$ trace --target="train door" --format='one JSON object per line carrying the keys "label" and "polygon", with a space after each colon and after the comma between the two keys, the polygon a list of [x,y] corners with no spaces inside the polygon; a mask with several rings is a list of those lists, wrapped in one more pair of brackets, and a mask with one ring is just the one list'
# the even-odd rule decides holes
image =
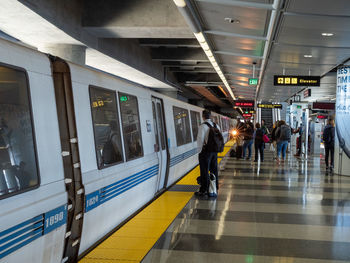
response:
{"label": "train door", "polygon": [[80,160],[78,144],[77,131],[75,119],[74,105],[71,78],[69,66],[65,61],[57,58],[52,58],[52,64],[57,111],[59,124],[59,128],[62,152],[62,156],[64,168],[64,172],[66,187],[68,198],[68,208],[66,233],[65,248],[62,262],[77,262],[83,223],[84,209],[84,187],[82,183],[82,177],[80,167]]}
{"label": "train door", "polygon": [[167,183],[168,176],[169,162],[169,155],[168,146],[166,138],[167,138],[166,132],[165,121],[163,106],[163,102],[160,98],[152,97],[153,122],[154,124],[155,143],[154,148],[158,158],[159,162],[159,173],[156,187],[158,192],[166,187]]}

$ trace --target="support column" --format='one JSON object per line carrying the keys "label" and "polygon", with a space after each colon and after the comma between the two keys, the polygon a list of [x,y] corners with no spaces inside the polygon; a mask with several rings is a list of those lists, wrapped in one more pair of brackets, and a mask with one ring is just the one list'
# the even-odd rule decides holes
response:
{"label": "support column", "polygon": [[57,56],[68,61],[82,65],[85,65],[86,57],[86,47],[82,45],[62,44],[53,44],[51,45],[46,45],[42,47],[39,48],[40,51],[51,54],[52,55]]}

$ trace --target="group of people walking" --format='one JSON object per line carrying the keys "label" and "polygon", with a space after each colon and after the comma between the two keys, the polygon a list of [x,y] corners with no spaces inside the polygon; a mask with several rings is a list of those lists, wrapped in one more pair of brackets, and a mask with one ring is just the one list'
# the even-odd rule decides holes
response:
{"label": "group of people walking", "polygon": [[[275,153],[274,157],[279,164],[285,161],[288,145],[291,139],[291,134],[300,133],[300,129],[293,130],[283,119],[274,123],[271,133],[266,126],[265,121],[262,119],[261,124],[256,122],[255,127],[251,121],[242,122],[238,122],[236,128],[243,139],[243,158],[251,161],[252,153],[252,149],[253,143],[255,148],[255,157],[254,162],[258,161],[260,155],[260,161],[264,162],[264,151],[266,143],[270,142]],[[199,154],[200,176],[198,179],[200,186],[200,190],[194,194],[198,196],[204,196],[209,194],[210,174],[215,175],[216,192],[219,188],[218,179],[217,155],[223,148],[223,139],[218,125],[211,120],[211,112],[207,110],[203,110],[202,117],[204,122],[200,125],[198,133],[197,140]],[[327,169],[333,169],[334,161],[334,139],[335,135],[333,119],[329,119],[323,133],[323,139],[325,147],[325,160]],[[329,154],[331,157],[331,162],[329,166]],[[246,157],[247,150],[249,155]],[[270,140],[268,137],[270,134]]]}

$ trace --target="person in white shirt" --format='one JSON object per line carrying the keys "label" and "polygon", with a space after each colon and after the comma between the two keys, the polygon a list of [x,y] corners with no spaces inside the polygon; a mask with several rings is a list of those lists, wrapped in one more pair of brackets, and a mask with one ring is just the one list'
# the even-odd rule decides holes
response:
{"label": "person in white shirt", "polygon": [[215,174],[216,178],[216,186],[218,190],[218,179],[217,156],[217,152],[208,152],[205,147],[208,141],[209,133],[209,129],[208,123],[212,127],[216,126],[220,131],[220,127],[211,120],[211,112],[208,110],[204,110],[202,113],[203,122],[200,126],[198,131],[197,140],[198,150],[199,154],[200,176],[200,182],[201,186],[199,192],[194,193],[198,196],[203,196],[207,195],[209,186],[209,171],[214,174]]}

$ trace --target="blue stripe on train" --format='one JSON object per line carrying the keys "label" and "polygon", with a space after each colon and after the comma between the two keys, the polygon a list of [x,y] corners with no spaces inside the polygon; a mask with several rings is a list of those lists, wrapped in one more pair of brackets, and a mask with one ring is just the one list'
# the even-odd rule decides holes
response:
{"label": "blue stripe on train", "polygon": [[61,206],[42,214],[25,221],[12,227],[0,232],[0,259],[1,259],[19,249],[23,247],[31,242],[44,235],[65,224],[67,217],[67,204]]}
{"label": "blue stripe on train", "polygon": [[197,148],[195,148],[186,152],[176,156],[172,158],[171,157],[170,163],[170,167],[172,167],[188,158],[196,154],[197,152]]}
{"label": "blue stripe on train", "polygon": [[86,194],[85,212],[88,212],[93,209],[119,195],[156,175],[158,175],[159,165],[158,164],[144,170],[134,174],[128,177],[106,186],[87,195]]}

